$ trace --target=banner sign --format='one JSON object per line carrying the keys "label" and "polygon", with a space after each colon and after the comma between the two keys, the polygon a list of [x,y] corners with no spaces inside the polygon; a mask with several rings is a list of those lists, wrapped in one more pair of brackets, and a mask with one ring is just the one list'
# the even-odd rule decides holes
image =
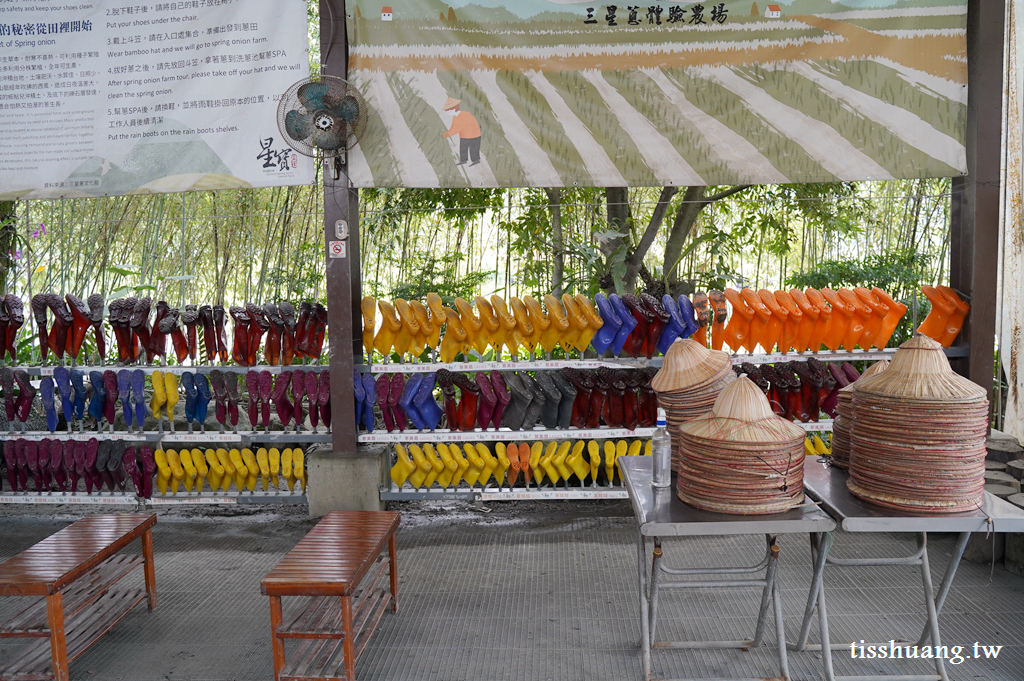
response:
{"label": "banner sign", "polygon": [[654,186],[816,182],[954,176],[966,173],[965,138],[967,115],[966,0],[826,0],[691,2],[649,0],[641,6],[557,0],[348,0],[349,78],[364,94],[370,109],[367,131],[349,157],[351,181],[358,187]]}
{"label": "banner sign", "polygon": [[309,76],[306,0],[188,0],[169,2],[133,0],[0,0],[0,199],[77,197],[304,184],[313,182],[313,160],[296,154],[281,138],[277,124],[277,99],[293,82]]}

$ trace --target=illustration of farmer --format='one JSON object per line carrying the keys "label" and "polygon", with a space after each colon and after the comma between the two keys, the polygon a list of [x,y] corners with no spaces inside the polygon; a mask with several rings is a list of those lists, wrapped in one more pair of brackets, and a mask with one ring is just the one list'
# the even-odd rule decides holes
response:
{"label": "illustration of farmer", "polygon": [[481,130],[476,119],[471,113],[460,111],[461,101],[448,96],[442,108],[445,114],[452,116],[452,122],[449,130],[441,136],[447,138],[457,134],[460,139],[460,162],[455,165],[465,165],[468,159],[472,160],[470,166],[477,165],[480,161]]}

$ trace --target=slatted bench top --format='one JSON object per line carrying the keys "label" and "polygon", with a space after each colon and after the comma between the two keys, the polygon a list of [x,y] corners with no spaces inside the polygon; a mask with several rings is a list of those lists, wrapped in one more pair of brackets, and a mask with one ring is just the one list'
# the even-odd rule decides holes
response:
{"label": "slatted bench top", "polygon": [[139,537],[156,523],[156,514],[89,515],[0,564],[0,596],[52,595],[96,567]]}
{"label": "slatted bench top", "polygon": [[316,595],[349,596],[369,570],[375,559],[387,546],[389,538],[396,532],[401,515],[397,512],[373,511],[331,511],[265,576],[261,583],[261,594],[271,596]]}

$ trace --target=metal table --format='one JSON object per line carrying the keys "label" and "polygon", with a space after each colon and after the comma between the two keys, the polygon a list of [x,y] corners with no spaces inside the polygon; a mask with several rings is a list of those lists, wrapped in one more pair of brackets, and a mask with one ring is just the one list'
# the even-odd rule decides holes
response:
{"label": "metal table", "polygon": [[[1024,532],[1024,510],[985,492],[982,508],[973,511],[953,514],[919,514],[885,508],[859,499],[850,493],[847,487],[848,472],[809,457],[805,460],[804,477],[805,491],[848,532],[897,532],[918,534],[918,550],[911,556],[871,559],[840,559],[829,556],[831,536],[826,543],[822,533],[811,534],[811,547],[814,572],[799,636],[789,648],[796,651],[821,650],[826,681],[841,679],[849,681],[883,678],[897,678],[903,681],[948,681],[942,658],[934,657],[935,674],[890,676],[882,675],[834,676],[830,651],[847,648],[847,644],[834,645],[830,642],[822,574],[825,563],[840,566],[875,566],[904,565],[921,567],[927,620],[917,646],[926,645],[930,638],[934,646],[941,645],[938,617],[953,580],[971,532]],[[937,594],[933,590],[927,547],[927,532],[956,532],[960,534]],[[818,610],[821,644],[807,644],[809,629],[815,606]]]}
{"label": "metal table", "polygon": [[[677,498],[672,487],[654,489],[651,484],[652,457],[622,457],[618,463],[638,524],[638,577],[641,617],[641,642],[644,679],[651,680],[651,649],[745,649],[761,646],[769,604],[773,602],[781,679],[789,680],[786,640],[777,579],[779,548],[776,542],[777,535],[791,533],[825,533],[836,528],[833,520],[813,506],[802,506],[783,513],[757,516],[730,515],[704,511],[685,504]],[[740,641],[701,641],[653,642],[656,631],[658,593],[661,588],[731,588],[757,585],[763,589],[754,638]],[[661,537],[738,535],[765,534],[767,546],[765,556],[754,566],[703,568],[669,568],[662,563]],[[653,541],[651,579],[647,581],[646,540],[649,536]],[[705,579],[715,575],[754,575],[764,570],[764,576],[741,579]],[[661,576],[665,575],[691,578],[669,580]]]}

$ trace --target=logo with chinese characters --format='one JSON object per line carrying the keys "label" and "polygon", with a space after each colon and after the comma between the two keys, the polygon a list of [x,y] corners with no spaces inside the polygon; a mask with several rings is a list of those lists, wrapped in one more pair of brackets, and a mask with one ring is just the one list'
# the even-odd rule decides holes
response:
{"label": "logo with chinese characters", "polygon": [[265,173],[286,172],[295,170],[298,166],[298,155],[289,147],[274,148],[274,137],[259,138],[260,151],[256,156],[257,160],[261,162]]}
{"label": "logo with chinese characters", "polygon": [[[607,5],[603,21],[609,26],[625,25],[629,26],[673,24],[694,26],[709,25],[707,19],[714,23],[723,24],[728,20],[728,10],[723,3],[705,5],[697,3],[688,8],[677,5],[666,8],[657,5],[645,6],[628,6]],[[599,18],[595,15],[596,7],[587,7],[584,24],[599,24]],[[621,25],[617,19],[622,20]]]}

